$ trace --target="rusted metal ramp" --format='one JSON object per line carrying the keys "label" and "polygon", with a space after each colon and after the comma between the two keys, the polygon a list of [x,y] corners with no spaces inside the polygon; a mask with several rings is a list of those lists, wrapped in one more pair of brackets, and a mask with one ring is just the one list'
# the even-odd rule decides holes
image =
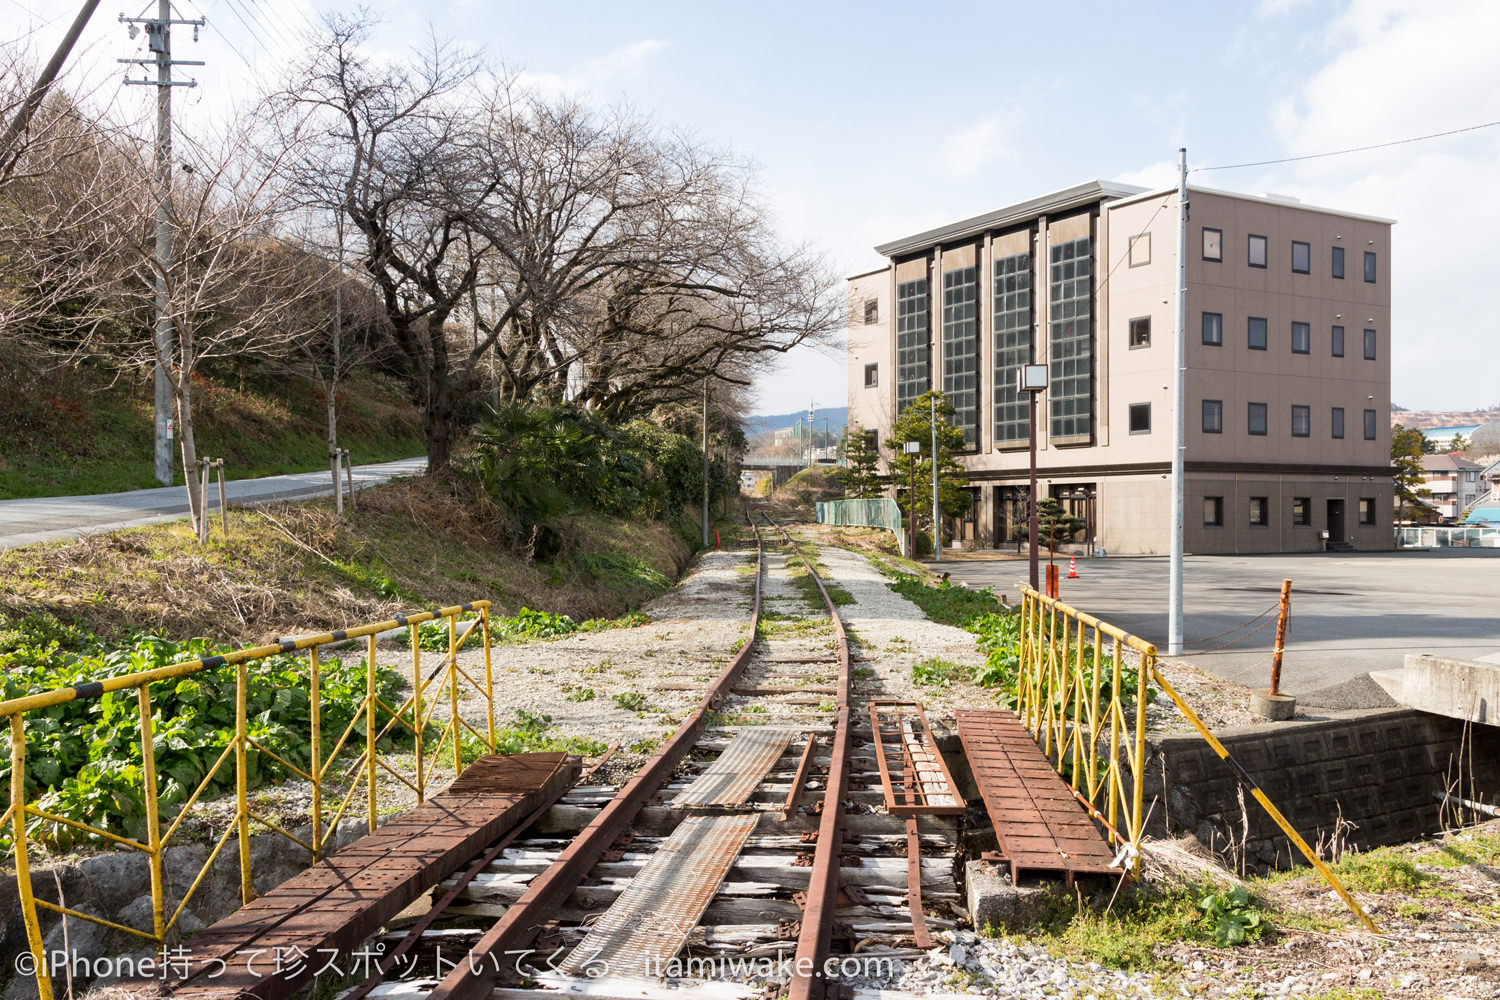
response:
{"label": "rusted metal ramp", "polygon": [[198,934],[186,943],[188,972],[167,986],[170,995],[218,1000],[281,1000],[294,994],[330,962],[347,969],[351,953],[380,927],[550,799],[573,784],[579,767],[562,752],[483,756],[470,765],[444,792],[409,810]]}
{"label": "rusted metal ramp", "polygon": [[958,709],[955,714],[960,739],[999,842],[999,860],[1010,866],[1013,881],[1019,881],[1023,870],[1061,872],[1070,883],[1077,874],[1119,875],[1122,869],[1111,867],[1114,856],[1096,827],[1016,715],[1007,709]]}
{"label": "rusted metal ramp", "polygon": [[873,738],[878,751],[877,760],[887,812],[898,815],[961,815],[966,809],[965,800],[957,791],[940,752],[933,741],[921,703],[890,700],[871,700],[869,709]]}

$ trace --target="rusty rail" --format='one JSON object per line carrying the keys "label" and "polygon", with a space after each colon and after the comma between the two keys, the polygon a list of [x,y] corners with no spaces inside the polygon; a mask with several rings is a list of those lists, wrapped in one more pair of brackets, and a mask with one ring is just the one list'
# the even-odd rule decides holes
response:
{"label": "rusty rail", "polygon": [[761,606],[763,548],[760,532],[746,517],[756,540],[757,557],[750,637],[708,689],[700,703],[662,748],[619,792],[544,872],[536,877],[521,896],[427,996],[427,1000],[487,1000],[501,973],[513,966],[516,955],[529,947],[549,920],[615,840],[630,826],[646,803],[670,777],[680,761],[691,751],[707,727],[708,717],[728,696],[752,654]]}

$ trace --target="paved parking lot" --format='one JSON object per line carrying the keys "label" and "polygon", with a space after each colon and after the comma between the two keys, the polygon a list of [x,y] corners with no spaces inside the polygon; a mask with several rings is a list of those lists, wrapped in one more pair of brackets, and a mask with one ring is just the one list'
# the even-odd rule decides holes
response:
{"label": "paved parking lot", "polygon": [[[1185,654],[1182,658],[1210,672],[1255,687],[1267,686],[1275,622],[1233,646],[1208,651],[1244,633],[1209,639],[1276,605],[1282,578],[1294,581],[1282,687],[1305,703],[1339,708],[1366,707],[1384,701],[1363,674],[1402,666],[1407,652],[1428,652],[1472,659],[1500,652],[1500,549],[1444,549],[1431,551],[1255,556],[1190,556],[1185,560],[1184,601]],[[1162,557],[1079,560],[1079,580],[1067,579],[1067,558],[1060,562],[1062,600],[1166,648],[1168,560]],[[1015,598],[1027,574],[1026,561],[969,559],[942,563],[956,581],[994,588]]]}

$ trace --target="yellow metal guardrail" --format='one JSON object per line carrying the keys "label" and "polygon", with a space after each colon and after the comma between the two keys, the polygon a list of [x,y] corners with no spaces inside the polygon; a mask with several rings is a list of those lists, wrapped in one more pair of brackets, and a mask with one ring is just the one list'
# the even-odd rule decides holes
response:
{"label": "yellow metal guardrail", "polygon": [[[1112,842],[1129,846],[1133,870],[1139,871],[1139,848],[1144,828],[1144,783],[1146,710],[1150,685],[1155,683],[1238,778],[1293,844],[1371,932],[1381,932],[1355,898],[1284,817],[1245,770],[1162,675],[1154,645],[1028,587],[1023,587],[1021,607],[1021,641],[1017,713],[1091,815],[1106,825]],[[1106,796],[1107,815],[1100,811],[1100,793]],[[1125,664],[1125,651],[1131,652],[1134,663]],[[1118,816],[1124,810],[1123,831]]]}
{"label": "yellow metal guardrail", "polygon": [[[303,847],[320,860],[346,810],[362,790],[369,830],[375,830],[382,802],[381,770],[423,799],[434,779],[458,774],[464,766],[463,729],[492,753],[495,747],[495,718],[488,600],[473,602],[318,635],[310,636],[0,701],[0,717],[8,717],[11,736],[10,803],[0,818],[0,830],[9,821],[16,881],[41,1000],[52,1000],[38,910],[92,922],[163,946],[231,836],[237,834],[242,902],[254,898],[250,850],[252,822]],[[118,691],[136,692],[145,820],[144,838],[89,825],[39,808],[26,799],[26,720],[29,713]],[[38,848],[27,839],[29,818],[65,826],[149,857],[152,928],[134,928],[34,897],[28,855]],[[234,735],[174,816],[162,817],[153,736],[151,686],[229,665],[236,666]],[[256,680],[250,666],[260,659],[306,650],[310,762],[301,768],[253,738],[247,716],[247,693]],[[170,916],[164,882],[165,852],[204,793],[224,768],[234,769],[235,812]],[[322,646],[365,638],[365,692],[348,723],[325,753],[318,653]],[[311,784],[308,839],[303,839],[250,807],[249,768],[255,754],[262,754]],[[410,695],[393,707],[377,688],[377,634],[402,627],[410,628]],[[409,777],[388,765],[378,746],[398,726],[412,736],[415,762]],[[447,622],[447,651],[436,667],[424,668],[419,625],[432,621]],[[476,691],[484,704],[487,731],[482,735],[459,711],[461,689]],[[483,681],[458,664],[458,652],[478,632],[483,646]],[[325,815],[325,796],[330,791],[339,803],[330,816]],[[430,756],[423,745],[431,732],[440,733]],[[459,616],[474,614],[460,634]],[[351,755],[354,761],[335,771]]]}

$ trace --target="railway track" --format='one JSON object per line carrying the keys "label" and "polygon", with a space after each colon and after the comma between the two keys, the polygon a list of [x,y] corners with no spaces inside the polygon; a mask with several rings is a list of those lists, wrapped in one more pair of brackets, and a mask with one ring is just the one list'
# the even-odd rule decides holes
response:
{"label": "railway track", "polygon": [[[415,925],[387,931],[375,947],[385,955],[382,968],[339,1000],[390,997],[538,1000],[551,996],[636,997],[669,994],[689,1000],[787,995],[793,1000],[828,998],[866,978],[889,978],[890,963],[932,946],[928,930],[951,925],[957,832],[953,816],[891,814],[889,755],[903,752],[913,776],[911,722],[882,723],[879,748],[867,705],[856,704],[848,641],[835,605],[812,563],[768,517],[769,539],[754,525],[756,572],[751,615],[755,638],[736,654],[672,738],[624,786],[576,785],[435,890],[433,906]],[[909,804],[921,797],[924,782],[916,779],[905,793]]]}

